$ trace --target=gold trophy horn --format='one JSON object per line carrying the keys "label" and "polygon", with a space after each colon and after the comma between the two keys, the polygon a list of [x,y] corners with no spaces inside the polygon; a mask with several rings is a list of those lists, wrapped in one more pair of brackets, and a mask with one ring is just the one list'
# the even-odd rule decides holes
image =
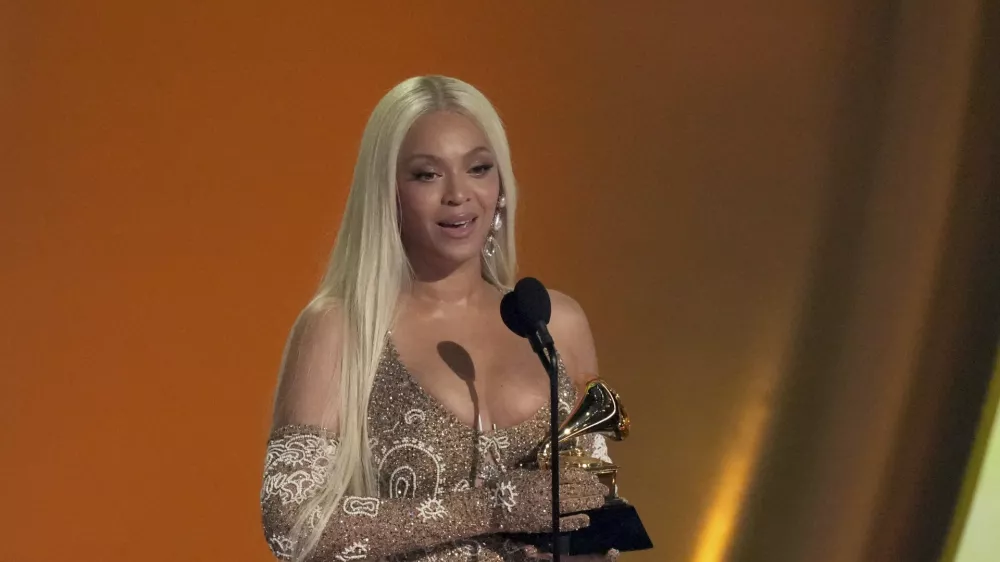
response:
{"label": "gold trophy horn", "polygon": [[[587,383],[582,397],[573,411],[560,425],[557,437],[559,445],[560,464],[586,470],[596,474],[601,482],[610,489],[609,500],[618,499],[617,478],[618,466],[586,455],[579,446],[579,438],[589,434],[599,434],[616,441],[624,440],[629,435],[630,421],[618,394],[599,378],[594,378]],[[550,467],[551,445],[547,440],[538,451],[536,461],[539,468],[546,469]]]}

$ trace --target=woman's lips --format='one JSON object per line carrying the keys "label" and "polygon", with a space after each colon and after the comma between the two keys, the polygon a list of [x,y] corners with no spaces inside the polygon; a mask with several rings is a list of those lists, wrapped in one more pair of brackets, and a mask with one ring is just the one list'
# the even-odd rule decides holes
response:
{"label": "woman's lips", "polygon": [[469,237],[474,230],[474,226],[477,221],[477,217],[471,217],[469,218],[460,218],[453,220],[437,222],[437,224],[447,236],[458,239]]}

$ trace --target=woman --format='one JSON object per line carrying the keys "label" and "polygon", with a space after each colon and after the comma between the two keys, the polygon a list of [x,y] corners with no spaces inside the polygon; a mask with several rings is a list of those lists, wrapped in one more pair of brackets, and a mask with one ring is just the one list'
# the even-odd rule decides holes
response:
{"label": "woman", "polygon": [[[406,79],[379,102],[366,126],[343,221],[328,270],[314,298],[299,316],[290,334],[277,387],[261,497],[265,536],[276,557],[297,561],[398,560],[520,560],[540,557],[533,549],[506,538],[505,533],[546,532],[551,524],[549,472],[518,467],[546,437],[548,415],[548,378],[527,342],[502,325],[498,303],[515,280],[514,221],[517,193],[506,137],[500,119],[486,98],[472,86],[451,78],[432,76]],[[594,345],[584,313],[570,297],[553,291],[550,330],[564,358],[560,367],[561,410],[569,411],[583,382],[598,371]],[[601,506],[608,489],[584,471],[568,470],[561,476],[561,513],[571,513]],[[563,516],[563,530],[587,526],[586,515]],[[607,455],[601,439],[592,435],[587,443],[593,456]]]}

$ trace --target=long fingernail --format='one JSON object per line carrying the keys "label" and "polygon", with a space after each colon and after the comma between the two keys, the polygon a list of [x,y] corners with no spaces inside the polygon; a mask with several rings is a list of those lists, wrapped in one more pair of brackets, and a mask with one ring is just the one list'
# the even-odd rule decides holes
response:
{"label": "long fingernail", "polygon": [[538,550],[537,547],[532,546],[528,546],[523,549],[526,556],[532,559],[539,560],[545,560],[551,558],[545,553],[543,553]]}

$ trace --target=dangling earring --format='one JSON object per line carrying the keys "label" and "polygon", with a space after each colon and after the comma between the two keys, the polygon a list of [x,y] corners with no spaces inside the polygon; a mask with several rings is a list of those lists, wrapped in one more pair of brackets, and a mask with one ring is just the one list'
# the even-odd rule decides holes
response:
{"label": "dangling earring", "polygon": [[497,250],[499,245],[496,239],[496,235],[502,227],[502,219],[500,209],[498,208],[495,213],[491,228],[486,240],[486,243],[483,249],[484,254],[488,257],[493,257]]}
{"label": "dangling earring", "polygon": [[501,211],[506,205],[506,200],[505,195],[501,193],[498,200],[497,206],[491,228],[487,237],[483,252],[486,257],[493,257],[499,246],[496,237],[503,225],[502,220]]}

